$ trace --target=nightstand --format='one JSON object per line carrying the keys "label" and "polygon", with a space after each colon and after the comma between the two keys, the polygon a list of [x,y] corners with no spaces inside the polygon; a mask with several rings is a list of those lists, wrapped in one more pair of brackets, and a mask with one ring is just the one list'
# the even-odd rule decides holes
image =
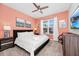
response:
{"label": "nightstand", "polygon": [[41,35],[38,33],[33,33],[36,35]]}
{"label": "nightstand", "polygon": [[1,38],[0,41],[0,51],[2,51],[9,48],[13,47],[13,38],[11,37],[7,38]]}

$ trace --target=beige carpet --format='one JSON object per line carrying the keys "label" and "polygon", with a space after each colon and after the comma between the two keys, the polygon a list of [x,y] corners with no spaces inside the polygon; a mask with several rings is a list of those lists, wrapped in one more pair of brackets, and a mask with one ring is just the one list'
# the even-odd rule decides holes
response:
{"label": "beige carpet", "polygon": [[[36,56],[62,56],[63,55],[62,48],[61,44],[57,42],[52,42],[52,41],[48,43]],[[30,54],[16,46],[15,47],[7,49],[1,52],[0,51],[0,56],[30,56],[28,55]]]}

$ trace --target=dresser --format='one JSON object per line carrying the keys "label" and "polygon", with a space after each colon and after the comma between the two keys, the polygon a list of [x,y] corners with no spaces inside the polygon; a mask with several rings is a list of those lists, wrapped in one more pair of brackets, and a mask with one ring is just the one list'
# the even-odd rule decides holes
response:
{"label": "dresser", "polygon": [[2,51],[9,48],[13,47],[13,38],[11,37],[7,38],[0,38],[0,51]]}
{"label": "dresser", "polygon": [[72,33],[63,33],[62,36],[61,40],[62,40],[63,53],[64,56],[79,56],[79,35]]}

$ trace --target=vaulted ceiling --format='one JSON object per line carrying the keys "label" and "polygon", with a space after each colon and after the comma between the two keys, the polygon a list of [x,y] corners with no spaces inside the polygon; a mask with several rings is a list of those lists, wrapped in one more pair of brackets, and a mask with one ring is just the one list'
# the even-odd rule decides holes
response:
{"label": "vaulted ceiling", "polygon": [[42,14],[38,11],[37,11],[33,13],[32,11],[36,9],[38,9],[31,3],[4,3],[4,5],[6,5],[12,8],[24,13],[25,14],[29,15],[35,18],[43,17],[49,15],[60,12],[67,10],[69,10],[69,9],[72,4],[70,3],[37,3],[35,4],[40,5],[40,7],[47,6],[49,7],[46,9],[44,9],[42,10],[43,14]]}

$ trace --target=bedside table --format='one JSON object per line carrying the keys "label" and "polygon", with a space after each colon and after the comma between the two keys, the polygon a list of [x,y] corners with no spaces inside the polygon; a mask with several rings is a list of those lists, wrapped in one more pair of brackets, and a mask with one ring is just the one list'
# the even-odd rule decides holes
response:
{"label": "bedside table", "polygon": [[1,38],[0,41],[0,51],[2,51],[9,48],[13,47],[13,38],[11,37],[7,38]]}
{"label": "bedside table", "polygon": [[37,35],[41,35],[39,33],[36,32],[33,34]]}

